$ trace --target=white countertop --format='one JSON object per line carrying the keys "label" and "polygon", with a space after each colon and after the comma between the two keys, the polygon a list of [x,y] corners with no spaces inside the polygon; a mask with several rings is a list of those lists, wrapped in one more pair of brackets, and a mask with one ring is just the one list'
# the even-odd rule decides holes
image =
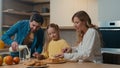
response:
{"label": "white countertop", "polygon": [[120,48],[101,48],[101,52],[104,53],[109,53],[116,54],[120,54]]}

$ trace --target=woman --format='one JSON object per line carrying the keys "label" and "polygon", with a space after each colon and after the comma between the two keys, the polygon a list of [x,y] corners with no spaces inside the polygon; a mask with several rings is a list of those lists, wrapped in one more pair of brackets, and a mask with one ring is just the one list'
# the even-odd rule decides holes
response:
{"label": "woman", "polygon": [[79,40],[78,46],[76,47],[72,47],[71,49],[67,48],[63,50],[72,50],[72,53],[65,53],[57,55],[55,56],[58,57],[63,57],[68,60],[72,61],[87,62],[95,62],[100,63],[102,62],[101,47],[102,43],[101,42],[101,36],[99,32],[95,27],[95,26],[91,24],[91,20],[88,14],[84,11],[78,11],[78,12],[74,14],[72,18],[72,22],[74,23],[74,26],[78,34]]}

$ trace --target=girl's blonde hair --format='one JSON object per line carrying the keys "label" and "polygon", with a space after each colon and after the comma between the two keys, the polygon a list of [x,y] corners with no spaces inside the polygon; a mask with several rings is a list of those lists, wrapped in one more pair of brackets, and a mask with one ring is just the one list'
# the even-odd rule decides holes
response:
{"label": "girl's blonde hair", "polygon": [[47,51],[48,45],[51,40],[52,40],[48,35],[47,29],[48,30],[50,28],[54,28],[58,35],[58,39],[60,39],[60,32],[59,34],[60,31],[59,26],[57,24],[53,23],[52,23],[47,26],[46,35],[46,39],[44,47],[44,51]]}

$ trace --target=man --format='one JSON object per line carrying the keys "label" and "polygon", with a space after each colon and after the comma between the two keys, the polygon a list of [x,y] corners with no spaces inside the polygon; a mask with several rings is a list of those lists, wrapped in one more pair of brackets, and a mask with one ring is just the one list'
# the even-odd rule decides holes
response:
{"label": "man", "polygon": [[[23,20],[19,21],[15,24],[4,34],[3,33],[2,39],[6,44],[11,45],[13,51],[16,51],[19,45],[27,45],[31,51],[31,56],[37,53],[41,53],[42,52],[44,37],[44,32],[42,28],[41,30],[41,25],[43,24],[44,20],[42,16],[37,13],[36,13],[32,15],[30,19],[31,20]],[[11,38],[13,36],[15,36],[13,41]]]}

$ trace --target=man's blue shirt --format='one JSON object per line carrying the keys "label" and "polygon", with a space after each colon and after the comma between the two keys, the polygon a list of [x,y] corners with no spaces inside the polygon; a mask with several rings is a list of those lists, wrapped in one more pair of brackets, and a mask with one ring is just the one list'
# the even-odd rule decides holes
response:
{"label": "man's blue shirt", "polygon": [[[6,31],[5,35],[4,33],[1,39],[6,43],[6,44],[11,45],[12,42],[14,41],[18,42],[19,45],[22,45],[23,42],[28,33],[29,33],[30,29],[30,24],[29,20],[23,20],[19,21],[15,24],[7,31]],[[44,30],[40,28],[36,33],[35,31],[34,38],[33,42],[30,48],[31,50],[31,54],[33,54],[35,52],[41,53],[43,48],[44,38]],[[11,38],[13,36],[15,36],[13,41]]]}

